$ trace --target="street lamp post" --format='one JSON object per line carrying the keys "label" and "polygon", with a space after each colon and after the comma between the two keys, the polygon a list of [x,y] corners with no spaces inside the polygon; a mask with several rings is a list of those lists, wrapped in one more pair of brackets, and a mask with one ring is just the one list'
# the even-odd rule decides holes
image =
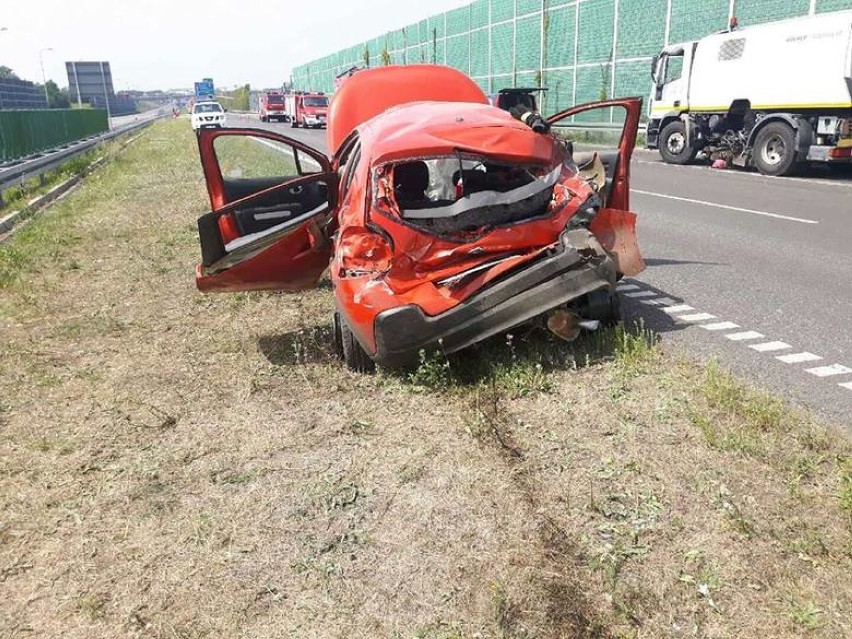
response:
{"label": "street lamp post", "polygon": [[44,68],[44,64],[43,55],[46,52],[50,52],[54,51],[52,47],[48,47],[40,50],[39,55],[41,68],[43,79],[43,85],[46,103],[47,108],[50,108],[48,92],[46,84],[46,76]]}

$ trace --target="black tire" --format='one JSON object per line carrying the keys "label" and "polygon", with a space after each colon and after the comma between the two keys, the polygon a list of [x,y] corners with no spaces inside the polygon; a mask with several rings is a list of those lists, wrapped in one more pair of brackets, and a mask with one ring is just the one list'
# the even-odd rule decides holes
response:
{"label": "black tire", "polygon": [[337,358],[342,360],[344,356],[341,323],[341,318],[339,312],[335,310],[332,317],[332,329],[333,351]]}
{"label": "black tire", "polygon": [[294,128],[298,128],[298,123],[296,119],[293,119],[291,122],[291,127]]}
{"label": "black tire", "polygon": [[375,370],[375,364],[357,340],[343,317],[339,317],[339,322],[341,338],[341,343],[344,361],[347,367],[354,372],[365,373],[371,372]]}
{"label": "black tire", "polygon": [[694,160],[697,154],[697,149],[690,147],[687,143],[686,129],[685,125],[682,121],[679,120],[668,123],[661,131],[658,144],[660,155],[666,163],[680,165],[684,165],[688,164]]}
{"label": "black tire", "polygon": [[796,161],[796,135],[792,127],[783,122],[772,122],[763,127],[757,134],[752,152],[752,161],[759,172],[764,175],[775,176],[788,176],[793,174],[800,168],[801,163]]}
{"label": "black tire", "polygon": [[622,320],[620,298],[617,292],[610,293],[605,289],[599,289],[587,294],[584,304],[580,307],[579,312],[580,316],[584,319],[600,321],[603,325],[613,326]]}

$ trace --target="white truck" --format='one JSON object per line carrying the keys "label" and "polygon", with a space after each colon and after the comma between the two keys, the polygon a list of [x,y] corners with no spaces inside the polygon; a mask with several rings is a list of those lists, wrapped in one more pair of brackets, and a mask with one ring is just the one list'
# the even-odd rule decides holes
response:
{"label": "white truck", "polygon": [[733,20],[731,29],[695,41],[669,46],[653,59],[647,147],[659,150],[664,162],[687,165],[700,151],[710,160],[723,159],[730,164],[756,167],[762,174],[777,176],[794,174],[804,162],[852,163],[852,11],[839,11],[737,29]]}

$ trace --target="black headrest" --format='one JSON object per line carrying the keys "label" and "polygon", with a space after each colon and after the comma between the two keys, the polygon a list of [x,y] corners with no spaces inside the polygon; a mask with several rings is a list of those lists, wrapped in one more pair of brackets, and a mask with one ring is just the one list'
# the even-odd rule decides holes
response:
{"label": "black headrest", "polygon": [[425,162],[419,161],[400,163],[394,167],[393,177],[395,189],[403,194],[421,197],[428,187],[429,183],[429,171]]}

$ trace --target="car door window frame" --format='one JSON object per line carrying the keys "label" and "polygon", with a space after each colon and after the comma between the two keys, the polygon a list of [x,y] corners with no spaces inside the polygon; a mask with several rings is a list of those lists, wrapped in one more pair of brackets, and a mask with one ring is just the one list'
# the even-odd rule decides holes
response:
{"label": "car door window frame", "polygon": [[[198,140],[212,210],[199,218],[198,224],[202,253],[202,264],[207,268],[220,264],[225,270],[233,260],[239,261],[241,255],[251,253],[253,249],[262,250],[272,244],[280,237],[285,236],[290,229],[304,224],[314,218],[333,215],[338,203],[338,175],[331,170],[331,164],[325,155],[299,141],[264,130],[247,128],[213,130],[199,133]],[[216,139],[226,136],[261,138],[288,145],[292,148],[295,156],[301,151],[318,163],[321,172],[301,174],[297,177],[283,176],[288,180],[232,201],[227,201],[227,191],[215,145]],[[283,227],[258,236],[248,243],[229,251],[226,246],[234,240],[226,242],[218,223],[222,217],[239,209],[254,200],[266,197],[279,191],[314,182],[327,183],[327,201],[320,211],[314,209],[285,222]],[[320,220],[319,227],[327,225],[327,220]]]}
{"label": "car door window frame", "polygon": [[[324,154],[298,140],[279,135],[268,130],[248,128],[227,128],[225,129],[206,129],[198,132],[198,144],[211,203],[211,210],[215,212],[231,202],[224,201],[227,195],[224,186],[224,181],[214,143],[218,137],[231,136],[237,136],[261,138],[285,144],[294,149],[294,156],[297,150],[303,152],[319,163],[321,169],[319,173],[313,173],[301,174],[297,165],[300,177],[315,177],[332,172],[331,164]],[[258,193],[247,196],[254,197]]]}
{"label": "car door window frame", "polygon": [[642,97],[630,97],[586,103],[574,106],[552,115],[547,118],[547,122],[552,126],[567,118],[586,111],[614,107],[624,108],[626,112],[620,141],[618,145],[618,159],[609,193],[608,207],[630,211],[629,192],[630,164],[638,133],[638,126],[641,113]]}

